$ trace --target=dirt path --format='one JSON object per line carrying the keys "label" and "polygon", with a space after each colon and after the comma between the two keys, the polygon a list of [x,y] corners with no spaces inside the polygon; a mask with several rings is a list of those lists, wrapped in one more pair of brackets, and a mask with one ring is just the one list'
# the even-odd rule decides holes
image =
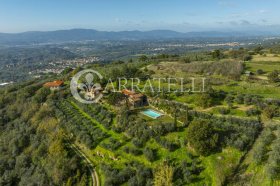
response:
{"label": "dirt path", "polygon": [[85,160],[89,169],[91,173],[92,181],[92,186],[100,186],[100,183],[98,175],[96,171],[95,170],[94,166],[87,156],[74,144],[70,144],[69,142],[69,144],[71,147],[79,156],[80,157]]}

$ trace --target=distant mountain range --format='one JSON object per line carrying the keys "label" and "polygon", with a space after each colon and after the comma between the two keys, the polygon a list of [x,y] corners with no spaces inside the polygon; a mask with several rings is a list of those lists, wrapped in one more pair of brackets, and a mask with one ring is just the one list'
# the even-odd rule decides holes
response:
{"label": "distant mountain range", "polygon": [[99,31],[91,29],[72,29],[70,30],[46,31],[40,31],[17,33],[0,33],[0,45],[25,45],[38,44],[51,43],[74,42],[78,42],[92,40],[144,40],[167,39],[184,39],[196,37],[214,38],[215,37],[238,37],[261,36],[267,36],[273,34],[266,32],[256,32],[252,33],[240,32],[220,32],[216,31],[204,32],[192,32],[184,33],[168,30],[139,31],[123,31],[117,32]]}

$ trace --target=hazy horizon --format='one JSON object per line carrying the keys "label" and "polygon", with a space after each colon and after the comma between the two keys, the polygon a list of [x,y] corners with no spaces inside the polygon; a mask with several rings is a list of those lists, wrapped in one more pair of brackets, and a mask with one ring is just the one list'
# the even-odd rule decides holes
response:
{"label": "hazy horizon", "polygon": [[1,24],[0,33],[17,33],[29,31],[44,31],[65,30],[78,28],[89,29],[93,29],[101,31],[127,31],[138,30],[142,31],[159,30],[171,30],[179,32],[222,31],[271,31],[280,30],[280,22],[278,18],[280,15],[278,9],[280,2],[276,0],[271,0],[269,4],[265,1],[259,0],[254,1],[250,0],[208,0],[186,1],[181,0],[165,1],[164,2],[156,0],[152,1],[145,0],[141,1],[131,1],[127,0],[117,1],[110,0],[104,1],[95,1],[83,0],[79,1],[73,0],[63,0],[57,1],[51,0],[38,2],[34,0],[25,1],[19,0],[13,0],[9,1],[0,1],[0,20]]}
{"label": "hazy horizon", "polygon": [[[34,32],[51,32],[62,31],[81,30],[89,30],[101,32],[139,32],[143,32],[162,31],[167,31],[180,33],[184,34],[191,33],[208,33],[206,32],[228,33],[232,32],[233,33],[244,33],[249,31],[235,30],[218,30],[212,29],[206,30],[208,29],[203,30],[185,31],[178,31],[170,29],[157,29],[143,30],[139,29],[123,30],[103,30],[92,28],[78,28],[73,27],[73,28],[56,29],[44,30],[30,30],[19,32],[2,32],[0,31],[1,34],[18,34]],[[248,32],[254,32],[252,31],[254,30],[250,31]],[[256,31],[255,29],[254,31]],[[279,28],[280,30],[280,27]]]}

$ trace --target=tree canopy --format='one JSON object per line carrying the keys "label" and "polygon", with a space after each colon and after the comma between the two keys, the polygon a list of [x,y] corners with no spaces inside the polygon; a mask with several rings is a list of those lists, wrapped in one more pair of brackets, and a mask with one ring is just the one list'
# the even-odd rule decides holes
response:
{"label": "tree canopy", "polygon": [[189,142],[189,144],[195,151],[201,155],[208,155],[210,154],[217,149],[218,143],[218,134],[211,123],[209,121],[205,120],[194,120],[190,125],[187,132],[187,138]]}

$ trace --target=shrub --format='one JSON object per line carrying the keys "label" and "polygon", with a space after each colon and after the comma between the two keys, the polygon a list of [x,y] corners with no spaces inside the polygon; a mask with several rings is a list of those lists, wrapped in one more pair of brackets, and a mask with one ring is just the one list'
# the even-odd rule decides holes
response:
{"label": "shrub", "polygon": [[258,69],[256,72],[257,76],[258,75],[264,74],[264,71],[262,69]]}
{"label": "shrub", "polygon": [[201,94],[196,101],[196,104],[201,107],[204,108],[210,107],[212,104],[212,98],[209,94],[205,93],[203,94]]}
{"label": "shrub", "polygon": [[244,61],[248,61],[252,60],[252,56],[248,54],[244,56],[243,59]]}
{"label": "shrub", "polygon": [[253,155],[254,161],[258,164],[260,164],[264,161],[266,153],[266,149],[265,145],[262,144],[258,146],[257,147],[254,151]]}
{"label": "shrub", "polygon": [[260,111],[254,108],[251,108],[247,110],[246,113],[247,116],[255,116],[260,114]]}
{"label": "shrub", "polygon": [[141,139],[133,138],[132,140],[132,144],[135,145],[135,146],[140,148],[143,147],[145,142]]}
{"label": "shrub", "polygon": [[244,95],[242,94],[238,94],[235,99],[235,102],[239,104],[243,104],[244,102]]}
{"label": "shrub", "polygon": [[151,149],[153,148],[146,147],[143,152],[144,152],[145,157],[150,161],[152,162],[156,160],[157,156],[157,150],[155,149]]}
{"label": "shrub", "polygon": [[156,141],[162,146],[167,149],[171,152],[174,151],[180,147],[181,146],[177,143],[172,141],[166,140],[168,139],[158,137],[157,139],[156,137]]}
{"label": "shrub", "polygon": [[192,60],[188,57],[186,57],[181,60],[185,63],[190,63],[191,61]]}
{"label": "shrub", "polygon": [[219,59],[223,58],[223,53],[219,50],[214,50],[212,53],[212,58],[215,59]]}
{"label": "shrub", "polygon": [[275,70],[275,71],[272,72],[268,74],[268,79],[269,81],[275,83],[273,82],[278,82],[279,80],[279,72]]}
{"label": "shrub", "polygon": [[268,148],[275,138],[275,136],[272,130],[272,128],[268,127],[262,132],[262,133],[259,138],[257,145],[258,146],[254,149],[253,154],[254,161],[258,164],[260,164],[264,162],[267,158],[267,156]]}
{"label": "shrub", "polygon": [[250,95],[245,95],[244,98],[244,104],[249,105],[253,104],[252,103],[252,96]]}
{"label": "shrub", "polygon": [[113,92],[111,93],[110,93],[107,99],[108,103],[112,105],[116,105],[117,104],[126,98],[124,96],[122,93],[117,92]]}
{"label": "shrub", "polygon": [[191,146],[192,147],[194,148],[196,152],[202,155],[208,155],[210,154],[217,149],[218,141],[218,134],[215,130],[213,126],[209,121],[205,120],[194,120],[190,125],[187,132],[187,139],[188,139]]}
{"label": "shrub", "polygon": [[267,162],[266,167],[266,171],[270,179],[271,177],[272,181],[274,179],[279,179],[280,167],[279,163],[280,161],[280,140],[278,139],[277,139],[272,143],[271,148],[271,152],[269,152],[268,164]]}
{"label": "shrub", "polygon": [[273,106],[268,106],[263,110],[262,115],[264,119],[269,119],[269,120],[273,118],[275,114],[276,110],[277,109]]}
{"label": "shrub", "polygon": [[101,143],[101,146],[105,148],[113,151],[118,149],[122,144],[122,143],[115,139],[111,138],[110,138],[109,142],[105,143],[106,142]]}
{"label": "shrub", "polygon": [[171,186],[173,181],[174,168],[166,163],[162,163],[155,169],[154,178],[154,185],[157,186],[161,186],[165,185],[166,186]]}
{"label": "shrub", "polygon": [[220,114],[225,115],[230,113],[230,109],[223,107],[221,108],[219,108],[218,111]]}
{"label": "shrub", "polygon": [[225,98],[225,102],[228,104],[229,108],[232,108],[234,100],[234,96],[233,95],[229,95]]}
{"label": "shrub", "polygon": [[142,151],[139,149],[132,147],[124,147],[124,151],[127,153],[133,154],[133,155],[137,156],[142,154]]}

